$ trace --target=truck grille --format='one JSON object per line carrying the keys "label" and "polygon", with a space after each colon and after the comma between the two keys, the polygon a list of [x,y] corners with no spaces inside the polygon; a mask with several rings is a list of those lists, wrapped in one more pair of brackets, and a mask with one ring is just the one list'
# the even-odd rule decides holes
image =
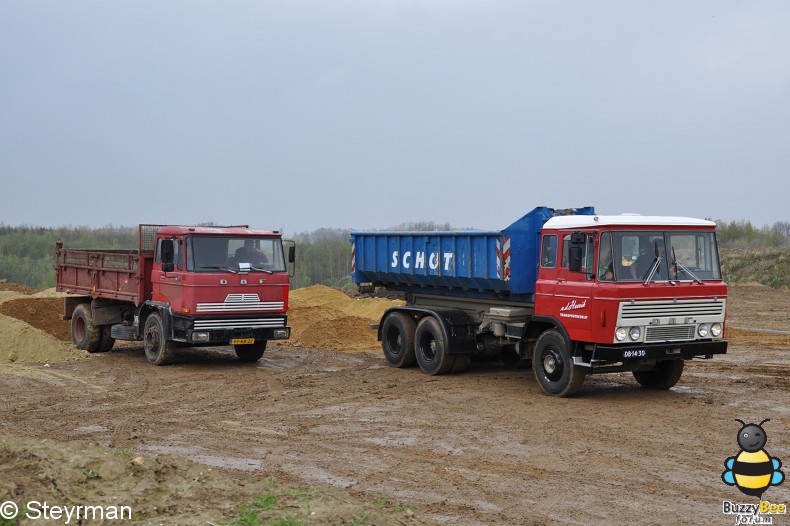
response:
{"label": "truck grille", "polygon": [[218,320],[214,319],[208,320],[195,319],[194,324],[194,330],[238,329],[239,328],[274,328],[285,327],[285,318],[266,318],[264,319],[222,319]]}
{"label": "truck grille", "polygon": [[284,302],[260,302],[258,294],[229,294],[223,303],[198,303],[196,307],[196,312],[204,313],[211,312],[224,312],[247,311],[270,312],[282,312],[284,309]]}
{"label": "truck grille", "polygon": [[676,301],[645,301],[621,304],[620,320],[648,319],[666,317],[680,318],[706,316],[723,316],[725,304],[723,300],[680,300]]}
{"label": "truck grille", "polygon": [[645,343],[681,341],[693,340],[695,335],[695,326],[691,325],[683,325],[679,326],[648,326],[645,331]]}

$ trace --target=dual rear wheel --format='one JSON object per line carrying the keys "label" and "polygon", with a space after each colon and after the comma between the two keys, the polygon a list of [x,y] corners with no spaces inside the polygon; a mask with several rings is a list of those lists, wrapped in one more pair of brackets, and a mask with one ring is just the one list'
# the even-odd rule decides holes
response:
{"label": "dual rear wheel", "polygon": [[111,335],[111,325],[95,325],[93,318],[91,307],[89,303],[81,303],[74,309],[71,320],[71,335],[73,344],[79,349],[84,350],[90,353],[101,353],[110,351],[114,345],[115,340]]}
{"label": "dual rear wheel", "polygon": [[467,354],[450,354],[448,350],[447,341],[441,326],[437,319],[431,316],[426,316],[417,323],[411,316],[401,312],[393,312],[386,317],[383,323],[381,331],[381,338],[383,351],[388,363],[394,367],[403,368],[413,366],[416,362],[422,371],[430,375],[435,375],[460,372],[468,366],[471,356]]}

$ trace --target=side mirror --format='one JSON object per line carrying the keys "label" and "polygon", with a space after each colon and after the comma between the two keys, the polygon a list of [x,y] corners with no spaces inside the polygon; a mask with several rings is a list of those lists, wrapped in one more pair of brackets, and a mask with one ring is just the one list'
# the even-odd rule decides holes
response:
{"label": "side mirror", "polygon": [[572,272],[581,272],[583,268],[583,248],[586,241],[586,237],[583,233],[576,232],[571,235],[570,242],[571,243],[569,253],[569,270]]}
{"label": "side mirror", "polygon": [[573,245],[570,247],[569,262],[569,270],[572,272],[580,272],[582,269],[582,262],[583,254],[582,247],[577,245]]}
{"label": "side mirror", "polygon": [[295,275],[295,258],[296,260],[295,251],[295,241],[291,240],[283,240],[284,247],[287,247],[287,267],[289,275],[292,277]]}
{"label": "side mirror", "polygon": [[161,254],[162,268],[163,272],[172,272],[174,269],[174,261],[175,257],[174,240],[162,240],[161,245]]}

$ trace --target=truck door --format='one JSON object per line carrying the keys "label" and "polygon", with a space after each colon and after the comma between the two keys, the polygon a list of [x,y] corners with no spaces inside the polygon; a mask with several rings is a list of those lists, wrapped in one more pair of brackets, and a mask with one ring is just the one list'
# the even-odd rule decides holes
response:
{"label": "truck door", "polygon": [[561,263],[557,273],[552,309],[552,315],[560,320],[572,340],[583,341],[590,341],[591,334],[592,296],[594,284],[595,233],[588,232],[561,233]]}
{"label": "truck door", "polygon": [[183,240],[178,238],[171,239],[158,239],[152,275],[153,295],[153,300],[169,303],[173,312],[181,313],[184,305],[183,297],[185,272]]}

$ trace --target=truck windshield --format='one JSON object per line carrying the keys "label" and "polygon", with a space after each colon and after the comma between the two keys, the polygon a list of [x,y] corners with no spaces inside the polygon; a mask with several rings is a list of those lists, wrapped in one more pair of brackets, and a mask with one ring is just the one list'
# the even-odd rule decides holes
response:
{"label": "truck windshield", "polygon": [[641,231],[621,232],[615,231],[602,233],[599,245],[598,280],[603,281],[631,281],[652,282],[721,280],[721,275],[714,232],[663,231]]}
{"label": "truck windshield", "polygon": [[282,272],[286,270],[281,240],[276,238],[199,236],[194,236],[187,239],[187,270],[197,272],[215,272],[219,270],[225,270],[231,272],[247,271],[252,272]]}

